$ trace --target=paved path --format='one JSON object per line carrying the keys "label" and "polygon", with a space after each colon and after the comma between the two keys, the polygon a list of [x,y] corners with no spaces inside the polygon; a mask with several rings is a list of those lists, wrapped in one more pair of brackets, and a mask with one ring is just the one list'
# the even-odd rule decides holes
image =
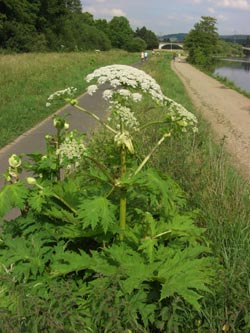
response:
{"label": "paved path", "polygon": [[[13,142],[0,150],[0,175],[2,175],[6,170],[8,166],[8,157],[14,154],[39,152],[45,152],[45,143],[44,136],[47,134],[55,134],[56,132],[53,123],[53,114],[36,126],[19,137]],[[91,116],[87,115],[81,111],[76,109],[69,105],[67,105],[54,114],[61,115],[70,114],[67,118],[70,125],[70,130],[76,129],[83,132],[87,133],[97,125],[97,123]],[[101,96],[102,92],[105,88],[104,86],[95,93],[95,99],[86,93],[78,98],[79,105],[96,114],[103,119],[106,115],[107,106]],[[5,180],[1,176],[0,183],[0,189],[3,185]]]}
{"label": "paved path", "polygon": [[235,91],[224,86],[223,84],[198,70],[186,62],[172,62],[172,67],[182,81],[195,107],[211,125],[217,139],[221,140],[225,137],[225,142],[226,148],[230,154],[232,163],[236,166],[243,176],[250,180],[250,99],[240,94]]}

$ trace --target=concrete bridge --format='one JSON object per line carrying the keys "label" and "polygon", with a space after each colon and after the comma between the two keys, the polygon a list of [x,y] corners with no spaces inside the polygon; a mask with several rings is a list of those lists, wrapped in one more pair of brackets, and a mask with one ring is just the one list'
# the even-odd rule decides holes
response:
{"label": "concrete bridge", "polygon": [[176,50],[177,49],[183,49],[183,43],[173,42],[160,42],[159,45],[159,47],[157,48],[161,49],[165,46],[167,46],[166,49],[172,49],[170,50],[174,49]]}
{"label": "concrete bridge", "polygon": [[250,55],[250,47],[242,47],[244,55],[245,54],[248,58]]}
{"label": "concrete bridge", "polygon": [[[183,49],[183,43],[173,42],[160,42],[159,45],[158,49],[162,49],[165,46],[167,46],[166,49],[170,50]],[[247,54],[250,54],[250,47],[246,47],[242,46],[243,52]]]}

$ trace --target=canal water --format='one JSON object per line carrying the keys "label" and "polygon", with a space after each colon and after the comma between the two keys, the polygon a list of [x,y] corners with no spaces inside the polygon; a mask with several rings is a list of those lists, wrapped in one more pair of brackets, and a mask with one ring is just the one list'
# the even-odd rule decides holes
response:
{"label": "canal water", "polygon": [[238,59],[223,59],[223,61],[218,62],[214,71],[213,75],[218,75],[222,77],[226,78],[232,82],[237,86],[242,89],[248,92],[250,92],[250,58],[240,60]]}

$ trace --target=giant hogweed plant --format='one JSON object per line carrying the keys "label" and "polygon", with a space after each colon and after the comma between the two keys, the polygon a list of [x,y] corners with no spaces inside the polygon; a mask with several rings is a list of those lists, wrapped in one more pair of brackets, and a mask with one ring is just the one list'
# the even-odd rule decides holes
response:
{"label": "giant hogweed plant", "polygon": [[[20,216],[10,222],[3,222],[0,240],[0,294],[0,313],[5,320],[5,327],[11,328],[9,318],[15,320],[24,332],[53,332],[57,329],[67,329],[72,332],[185,332],[192,311],[198,319],[201,308],[200,300],[208,291],[213,279],[213,272],[209,247],[206,242],[203,229],[195,225],[195,212],[189,212],[186,207],[185,195],[176,182],[167,175],[148,166],[148,162],[153,154],[169,137],[181,132],[197,131],[196,117],[179,104],[163,95],[160,86],[148,75],[138,69],[122,65],[113,65],[97,69],[86,77],[87,82],[94,81],[87,89],[87,94],[94,95],[99,86],[104,84],[109,87],[103,91],[103,98],[109,102],[108,114],[105,120],[81,107],[74,98],[75,88],[69,88],[55,93],[49,97],[47,106],[62,98],[78,109],[92,117],[103,126],[105,132],[96,134],[103,139],[98,142],[69,129],[65,118],[54,117],[55,135],[46,135],[46,154],[12,155],[9,160],[10,165],[5,175],[6,183],[0,194],[0,212],[2,217],[13,207],[20,208]],[[164,118],[141,124],[132,109],[135,103],[140,103],[146,96],[151,98],[150,107],[159,108]],[[158,126],[159,140],[144,157],[140,157],[140,145],[134,140],[152,126]],[[20,173],[24,170],[34,174],[21,181]],[[197,322],[193,320],[190,327],[194,328]],[[189,319],[184,320],[187,312]]]}

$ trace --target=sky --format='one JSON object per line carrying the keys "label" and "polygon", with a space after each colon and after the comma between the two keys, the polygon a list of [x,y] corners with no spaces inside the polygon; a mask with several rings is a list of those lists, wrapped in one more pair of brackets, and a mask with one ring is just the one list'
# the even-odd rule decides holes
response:
{"label": "sky", "polygon": [[88,12],[92,14],[95,19],[105,19],[109,21],[115,16],[125,16],[128,20],[133,30],[144,26],[159,36],[178,33],[187,33],[193,28],[195,23],[199,22],[202,16],[210,16],[216,18],[218,31],[219,35],[228,35],[245,34],[250,35],[250,0],[81,0],[83,9],[83,12]]}

